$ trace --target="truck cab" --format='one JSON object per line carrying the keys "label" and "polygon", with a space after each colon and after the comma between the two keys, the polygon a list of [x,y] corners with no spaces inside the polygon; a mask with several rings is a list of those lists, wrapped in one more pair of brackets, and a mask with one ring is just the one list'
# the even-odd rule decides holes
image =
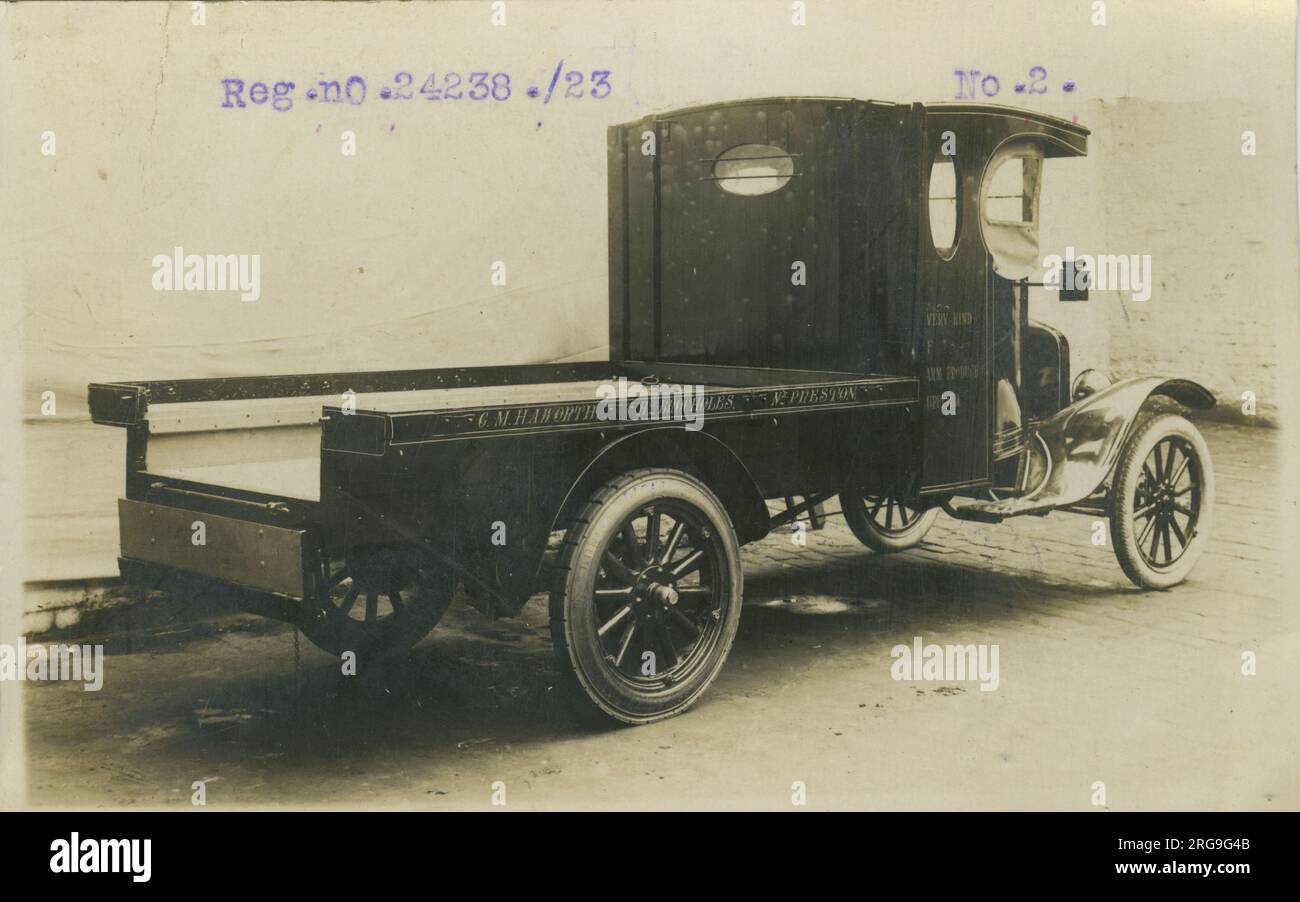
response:
{"label": "truck cab", "polygon": [[914,423],[920,493],[928,495],[1014,484],[1028,424],[1049,418],[1070,402],[1069,350],[1064,335],[1028,320],[1028,284],[1042,282],[1038,233],[1040,188],[1046,159],[1086,155],[1088,129],[1062,120],[1008,108],[967,104],[898,104],[837,98],[774,98],[696,107],[652,116],[610,129],[611,350],[626,357],[715,364],[820,367],[917,375],[922,397]]}

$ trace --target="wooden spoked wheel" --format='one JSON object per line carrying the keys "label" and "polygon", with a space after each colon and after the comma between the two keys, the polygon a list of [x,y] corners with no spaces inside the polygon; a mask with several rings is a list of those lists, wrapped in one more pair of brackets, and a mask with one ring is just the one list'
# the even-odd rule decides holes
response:
{"label": "wooden spoked wheel", "polygon": [[1166,588],[1184,580],[1203,551],[1208,536],[1213,500],[1213,472],[1208,449],[1198,430],[1182,416],[1167,413],[1148,420],[1128,440],[1116,466],[1110,497],[1111,532],[1117,558],[1127,577],[1143,588]]}
{"label": "wooden spoked wheel", "polygon": [[924,509],[916,506],[916,473],[904,473],[889,479],[882,487],[870,491],[847,489],[840,493],[841,508],[847,523],[857,538],[865,545],[880,553],[893,553],[911,548],[920,542],[933,525],[940,512],[939,507]]}
{"label": "wooden spoked wheel", "polygon": [[340,655],[347,651],[372,655],[388,655],[406,651],[431,631],[449,607],[453,592],[453,581],[448,573],[421,560],[419,556],[405,549],[384,547],[353,550],[345,557],[319,561],[313,607],[302,617],[301,628],[311,641],[331,654]]}
{"label": "wooden spoked wheel", "polygon": [[607,482],[592,497],[566,535],[557,568],[557,584],[551,598],[552,632],[561,666],[575,694],[604,715],[626,723],[644,723],[681,713],[696,701],[723,666],[739,623],[741,580],[738,543],[724,507],[701,482],[680,471],[654,469],[634,471]]}

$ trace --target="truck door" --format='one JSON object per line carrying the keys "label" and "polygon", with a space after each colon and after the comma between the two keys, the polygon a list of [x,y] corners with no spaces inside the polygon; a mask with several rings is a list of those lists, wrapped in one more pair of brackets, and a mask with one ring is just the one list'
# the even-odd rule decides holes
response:
{"label": "truck door", "polygon": [[991,298],[993,309],[993,338],[991,368],[994,395],[992,452],[995,462],[1018,456],[1025,444],[1023,402],[1025,397],[1022,368],[1022,336],[1028,320],[1028,291],[1026,282],[1041,279],[1038,212],[1043,156],[1042,147],[1030,139],[1005,140],[991,156],[985,168],[980,193],[980,228],[991,262]]}
{"label": "truck door", "polygon": [[979,230],[978,197],[983,159],[982,137],[971,118],[956,114],[928,114],[920,134],[920,235],[917,248],[916,329],[922,396],[922,436],[921,491],[938,493],[988,481],[991,473],[990,444],[991,382],[989,378],[991,327],[989,263]]}

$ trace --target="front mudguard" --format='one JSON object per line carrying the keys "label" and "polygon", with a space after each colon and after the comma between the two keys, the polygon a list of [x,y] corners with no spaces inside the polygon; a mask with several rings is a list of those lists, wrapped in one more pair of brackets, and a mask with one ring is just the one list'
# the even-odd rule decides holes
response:
{"label": "front mudguard", "polygon": [[1167,397],[1189,408],[1205,410],[1215,407],[1215,397],[1203,386],[1188,380],[1157,377],[1134,377],[1114,383],[1073,403],[1039,425],[1035,445],[1031,450],[1029,493],[1016,500],[1034,509],[1059,507],[1083,501],[1097,491],[1109,476],[1141,410],[1153,396]]}
{"label": "front mudguard", "polygon": [[1075,504],[1092,496],[1110,475],[1144,405],[1154,396],[1162,396],[1194,409],[1211,409],[1216,402],[1211,392],[1198,384],[1187,380],[1152,377],[1137,377],[1121,381],[1079,399],[1038,425],[1029,446],[1023,492],[1011,498],[962,505],[956,516],[994,521],[1013,516],[1045,512]]}

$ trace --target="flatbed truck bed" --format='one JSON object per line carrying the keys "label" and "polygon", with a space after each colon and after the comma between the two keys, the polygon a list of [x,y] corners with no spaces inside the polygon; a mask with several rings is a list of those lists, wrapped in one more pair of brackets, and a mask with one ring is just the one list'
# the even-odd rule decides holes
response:
{"label": "flatbed truck bed", "polygon": [[[513,367],[409,372],[407,383],[444,382],[436,388],[389,389],[393,380],[375,381],[372,374],[324,374],[169,382],[131,382],[92,385],[91,396],[96,422],[109,422],[106,411],[124,398],[134,398],[125,423],[148,433],[150,446],[160,451],[175,444],[179,453],[155,453],[138,474],[208,490],[232,489],[299,502],[319,503],[322,497],[320,449],[380,456],[389,448],[478,437],[533,435],[549,431],[606,430],[644,426],[645,422],[601,420],[596,414],[601,389],[623,379],[644,389],[656,385],[701,386],[706,420],[790,415],[915,402],[919,385],[914,378],[884,375],[680,364],[618,364],[599,362],[576,368],[566,365],[518,368],[518,376],[539,381],[502,383],[498,379]],[[310,390],[326,385],[346,387],[331,394],[256,396],[265,391]],[[283,449],[272,455],[251,431],[277,431]],[[213,453],[189,454],[185,449],[225,445]],[[354,405],[346,414],[343,404],[348,392]],[[323,446],[314,432],[324,425]],[[356,390],[353,384],[378,390]]]}

